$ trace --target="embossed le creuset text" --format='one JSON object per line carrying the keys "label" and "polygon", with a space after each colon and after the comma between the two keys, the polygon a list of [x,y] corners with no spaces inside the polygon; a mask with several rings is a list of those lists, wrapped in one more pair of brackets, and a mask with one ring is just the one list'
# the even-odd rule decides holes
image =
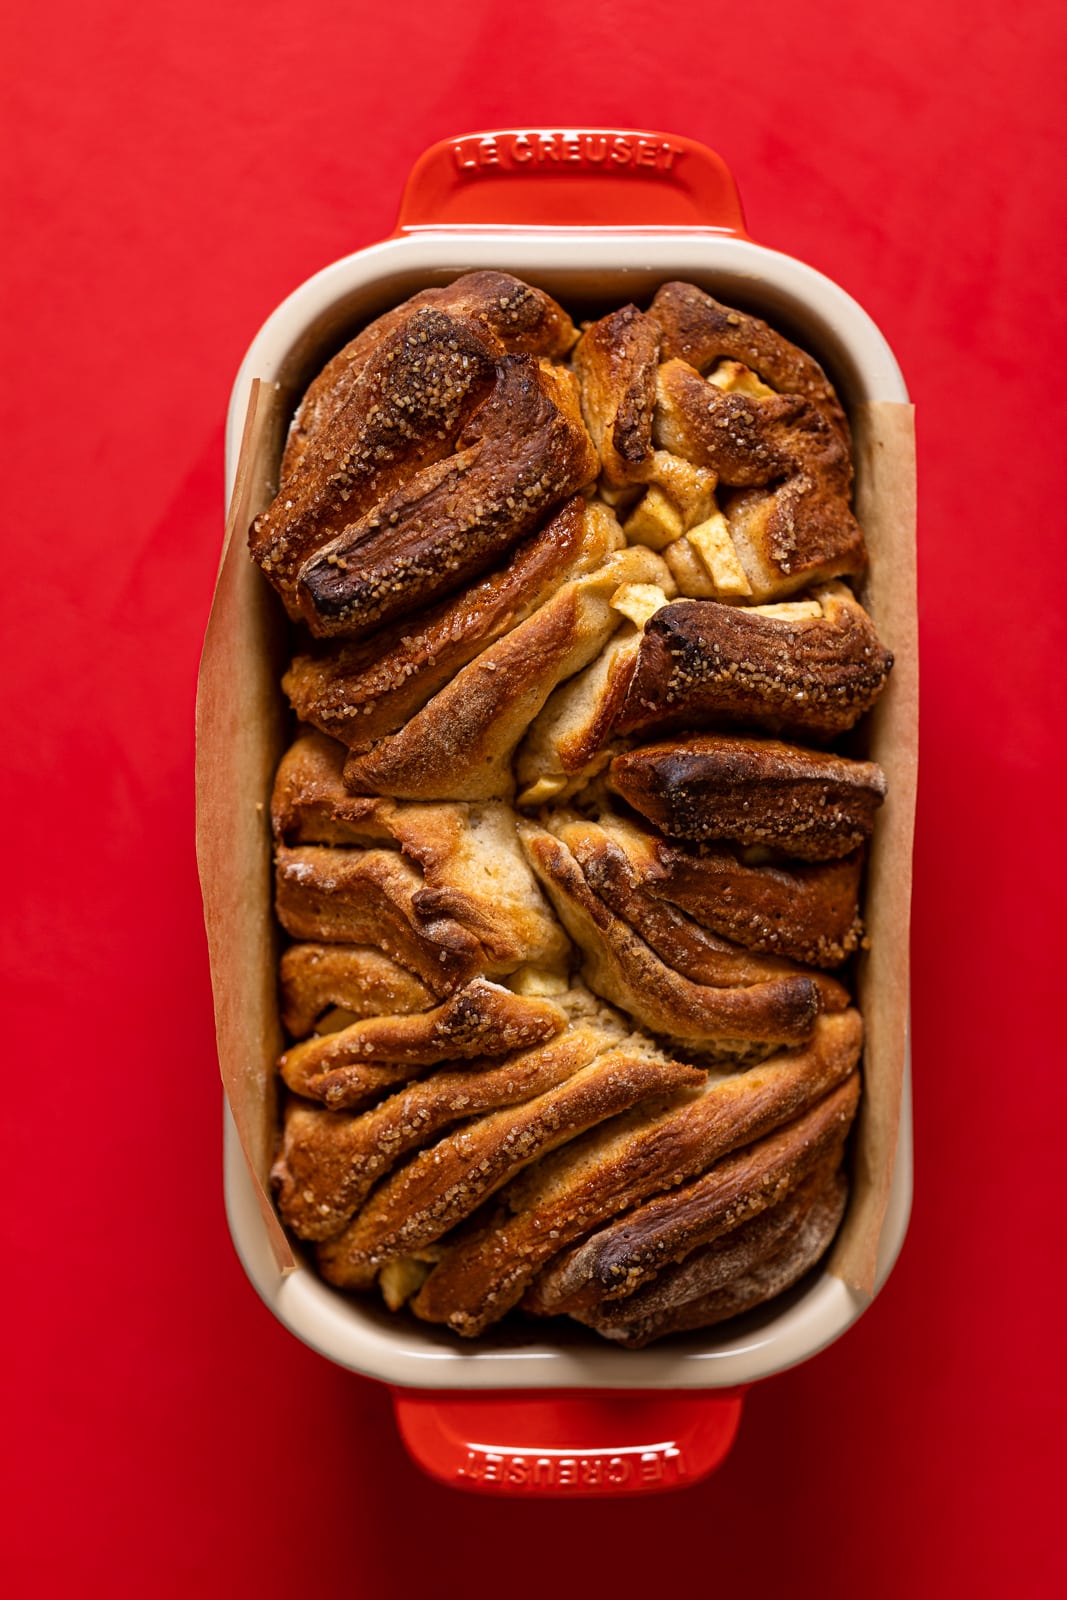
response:
{"label": "embossed le creuset text", "polygon": [[540,167],[574,165],[593,168],[632,167],[669,171],[684,152],[669,141],[621,134],[571,133],[561,131],[492,135],[456,140],[452,146],[458,169],[468,172],[502,168],[518,171]]}
{"label": "embossed le creuset text", "polygon": [[652,1483],[682,1482],[687,1475],[682,1453],[675,1444],[664,1444],[641,1450],[626,1448],[614,1454],[602,1453],[565,1455],[557,1450],[541,1454],[500,1452],[471,1448],[455,1472],[458,1479],[535,1491],[539,1489],[606,1490],[634,1489]]}

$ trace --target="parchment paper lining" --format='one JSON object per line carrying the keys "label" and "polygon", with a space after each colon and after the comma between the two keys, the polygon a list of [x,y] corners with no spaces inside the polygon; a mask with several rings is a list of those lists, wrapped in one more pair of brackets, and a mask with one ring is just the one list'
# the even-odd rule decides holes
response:
{"label": "parchment paper lining", "polygon": [[[286,631],[279,606],[247,554],[247,528],[273,495],[288,409],[277,386],[255,382],[252,388],[218,577],[204,645],[197,695],[197,851],[203,894],[222,1081],[253,1179],[277,1266],[282,1273],[300,1266],[268,1197],[276,1120],[275,1062],[282,1046],[276,987],[278,935],[274,919],[269,803],[274,770],[286,742],[286,715],[280,685]],[[858,992],[866,1026],[863,1102],[854,1150],[853,1185],[847,1216],[826,1268],[854,1288],[871,1295],[895,1157],[905,1063],[909,977],[908,942],[917,757],[918,683],[915,578],[915,460],[912,406],[885,402],[852,409],[857,475],[857,511],[871,552],[871,569],[861,597],[896,660],[887,691],[869,721],[869,751],[886,770],[889,788],[870,852],[865,913],[871,947],[859,963]]]}

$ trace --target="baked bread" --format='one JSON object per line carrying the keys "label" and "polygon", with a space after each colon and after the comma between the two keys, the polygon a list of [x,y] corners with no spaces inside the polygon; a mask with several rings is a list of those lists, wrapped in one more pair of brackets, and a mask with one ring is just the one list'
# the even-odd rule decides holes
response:
{"label": "baked bread", "polygon": [[[753,1308],[792,1287],[824,1254],[842,1221],[849,1188],[838,1146],[810,1177],[788,1188],[784,1196],[748,1221],[736,1223],[709,1244],[697,1248],[681,1262],[662,1269],[654,1280],[622,1299],[603,1300],[587,1309],[572,1309],[569,1314],[604,1337],[636,1350],[667,1334],[707,1328]],[[523,1307],[536,1311],[528,1296]]]}
{"label": "baked bread", "polygon": [[863,537],[850,509],[851,470],[848,425],[832,388],[818,364],[760,320],[721,305],[694,285],[675,283],[660,288],[647,314],[628,306],[593,325],[583,336],[573,358],[582,386],[583,412],[600,455],[608,491],[630,512],[624,525],[628,536],[664,550],[683,594],[760,602],[784,598],[813,583],[863,572],[867,560]]}
{"label": "baked bread", "polygon": [[609,782],[617,794],[673,838],[696,842],[725,839],[747,846],[766,847],[784,856],[819,862],[847,855],[868,840],[885,793],[885,776],[875,763],[858,761],[768,740],[703,735],[648,745],[612,760]]}
{"label": "baked bread", "polygon": [[715,1161],[800,1115],[854,1073],[862,1045],[862,1027],[855,1010],[820,1018],[811,1044],[780,1054],[742,1073],[710,1074],[702,1092],[650,1106],[601,1131],[576,1140],[517,1180],[500,1199],[500,1212],[443,1252],[411,1305],[416,1315],[472,1337],[517,1305],[536,1276],[555,1255],[602,1223],[708,1169]]}
{"label": "baked bread", "polygon": [[326,426],[346,407],[357,427],[369,405],[358,385],[370,361],[383,342],[403,327],[414,312],[425,309],[449,313],[482,325],[510,352],[557,357],[565,356],[578,335],[567,314],[548,295],[510,275],[492,270],[468,273],[448,285],[424,290],[373,321],[331,359],[308,388],[290,429],[281,467],[281,480],[284,486]]}
{"label": "baked bread", "polygon": [[406,1014],[428,1010],[435,1002],[435,993],[409,970],[371,946],[300,942],[291,944],[282,954],[279,970],[282,1009],[280,1018],[288,1034],[296,1039],[325,1031],[327,1019],[339,1019],[339,1026],[364,1016],[387,1014]]}
{"label": "baked bread", "polygon": [[[278,766],[271,810],[277,839],[302,845],[353,846],[346,850],[278,851],[279,914],[289,933],[319,939],[372,943],[376,922],[367,913],[369,895],[385,897],[403,921],[431,943],[481,947],[477,970],[496,978],[532,961],[564,970],[568,942],[545,905],[518,843],[510,809],[498,803],[402,804],[383,798],[351,796],[343,783],[344,749],[317,733],[299,737]],[[438,971],[428,980],[439,993],[451,960],[437,950]],[[291,924],[294,918],[313,916],[312,904],[329,914],[317,923]],[[298,926],[331,927],[332,931],[298,934]],[[334,891],[325,887],[330,871],[341,873]],[[404,957],[395,943],[385,952],[403,963]]]}
{"label": "baked bread", "polygon": [[620,589],[644,582],[661,565],[652,552],[630,546],[612,555],[602,567],[563,586],[550,600],[466,666],[401,729],[366,754],[350,756],[345,767],[345,783],[353,792],[430,799],[484,799],[510,797],[514,789],[511,755],[558,683],[580,672],[602,650],[623,619],[613,602]]}
{"label": "baked bread", "polygon": [[360,1206],[373,1185],[411,1151],[425,1147],[435,1136],[453,1124],[534,1099],[564,1081],[624,1040],[628,1031],[622,1020],[572,991],[572,1025],[540,1045],[505,1058],[455,1070],[443,1069],[409,1084],[360,1115],[343,1115],[317,1108],[294,1096],[287,1103],[282,1146],[274,1170],[279,1207],[288,1226],[303,1239],[322,1240],[337,1234]]}
{"label": "baked bread", "polygon": [[413,618],[376,631],[369,639],[318,648],[294,658],[282,685],[298,717],[360,753],[403,726],[468,663],[547,602],[563,584],[603,564],[624,542],[620,527],[607,508],[579,497],[572,498],[533,537],[519,545],[498,570]]}
{"label": "baked bread", "polygon": [[738,725],[819,743],[847,733],[880,696],[893,661],[879,641],[869,617],[843,583],[833,582],[813,589],[808,599],[767,606],[742,607],[705,600],[684,600],[659,608],[646,625],[624,705],[614,721],[614,732],[623,736]]}
{"label": "baked bread", "polygon": [[713,986],[686,979],[660,958],[642,936],[591,889],[565,842],[546,829],[527,822],[520,823],[520,835],[529,860],[575,945],[582,951],[582,973],[591,988],[625,1010],[649,1030],[684,1049],[699,1050],[708,1058],[752,1059],[768,1053],[774,1046],[797,1043],[811,1036],[820,1007],[820,992],[814,980],[800,973],[764,977],[753,983]]}
{"label": "baked bread", "polygon": [[678,586],[668,563],[660,558],[659,569],[612,600],[631,622],[587,669],[559,687],[534,722],[515,760],[520,805],[529,807],[571,797],[637,739],[678,729],[752,727],[821,744],[849,730],[881,694],[892,662],[862,608],[845,586],[837,581],[813,590],[807,599],[764,606],[737,606],[701,599],[671,600]]}
{"label": "baked bread", "polygon": [[644,897],[676,907],[699,926],[750,951],[774,953],[811,967],[831,969],[839,966],[861,943],[863,928],[858,909],[863,853],[859,849],[828,863],[749,861],[736,846],[702,843],[694,847],[669,838],[638,820],[601,806],[595,826],[587,824],[583,871],[594,870],[598,854],[606,859],[618,853],[626,865],[617,867]]}
{"label": "baked bread", "polygon": [[588,1130],[665,1091],[694,1088],[705,1076],[699,1069],[664,1057],[649,1041],[640,1040],[603,1053],[558,1086],[513,1109],[494,1112],[449,1135],[387,1179],[374,1192],[351,1225],[340,1236],[319,1247],[319,1266],[328,1280],[342,1287],[369,1287],[386,1262],[434,1243],[525,1167]]}
{"label": "baked bread", "polygon": [[786,977],[805,976],[817,989],[822,1010],[841,1010],[848,1002],[848,990],[838,980],[779,957],[760,954],[722,939],[684,911],[652,893],[644,877],[634,871],[631,857],[613,835],[608,817],[595,822],[574,813],[550,813],[547,825],[571,854],[590,891],[633,928],[669,967],[694,983],[722,988],[760,984]]}
{"label": "baked bread", "polygon": [[[437,600],[482,573],[597,473],[596,457],[579,415],[576,387],[568,370],[544,357],[559,348],[567,323],[561,310],[541,295],[541,334],[525,332],[515,353],[508,324],[429,304],[414,305],[347,365],[351,380],[337,405],[313,401],[298,450],[271,506],[255,520],[251,552],[294,615],[302,617],[316,636],[357,635]],[[326,384],[335,400],[340,385]]]}
{"label": "baked bread", "polygon": [[504,1055],[550,1038],[565,1026],[566,1017],[550,999],[522,996],[479,976],[438,1005],[420,1013],[369,1017],[293,1045],[279,1060],[279,1073],[293,1092],[320,1101],[331,1109],[351,1109],[373,1100],[383,1091],[439,1064]]}
{"label": "baked bread", "polygon": [[856,729],[884,689],[893,660],[850,586],[868,559],[850,504],[849,424],[821,367],[771,328],[685,284],[663,285],[646,311],[626,306],[579,331],[551,297],[502,273],[472,273],[387,311],[341,350],[309,387],[289,432],[277,497],[251,528],[250,548],[297,626],[284,685],[299,725],[277,772],[272,801],[278,919],[291,941],[281,958],[283,1124],[272,1179],[284,1224],[313,1246],[323,1278],[347,1292],[379,1288],[388,1306],[473,1338],[518,1306],[541,1317],[565,1316],[628,1348],[737,1315],[797,1282],[831,1244],[847,1198],[847,1134],[858,1104],[863,1028],[843,965],[865,937],[858,906],[865,850],[886,785],[878,767],[857,757]]}
{"label": "baked bread", "polygon": [[585,1313],[607,1301],[627,1300],[644,1285],[659,1284],[662,1295],[664,1268],[678,1263],[687,1266],[686,1284],[701,1283],[698,1264],[692,1261],[692,1253],[775,1205],[815,1169],[839,1166],[843,1143],[856,1109],[859,1091],[858,1077],[854,1072],[806,1112],[769,1135],[716,1161],[705,1173],[667,1195],[654,1198],[594,1232],[584,1242],[559,1255],[527,1297],[527,1305],[540,1312]]}

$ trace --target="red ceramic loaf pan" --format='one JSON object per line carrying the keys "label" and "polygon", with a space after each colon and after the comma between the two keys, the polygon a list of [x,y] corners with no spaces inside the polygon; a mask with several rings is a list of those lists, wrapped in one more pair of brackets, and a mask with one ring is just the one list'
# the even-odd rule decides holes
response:
{"label": "red ceramic loaf pan", "polygon": [[[595,315],[631,300],[646,304],[657,285],[675,277],[697,282],[722,299],[762,314],[816,355],[830,371],[850,415],[873,403],[907,404],[900,371],[881,333],[853,300],[820,273],[748,239],[733,179],[715,153],[689,140],[657,133],[599,130],[506,130],[443,141],[424,154],[409,177],[393,237],[330,265],[296,290],[271,316],[253,342],[234,385],[227,435],[228,489],[232,496],[253,381],[279,386],[288,403],[358,325],[417,290],[479,267],[510,271],[547,289],[577,315]],[[336,1363],[391,1386],[400,1431],[414,1459],[440,1483],[497,1495],[601,1496],[652,1492],[696,1483],[724,1459],[737,1429],[745,1386],[804,1361],[841,1335],[869,1304],[871,1294],[820,1268],[793,1291],[743,1319],[636,1353],[620,1350],[578,1329],[549,1326],[538,1340],[507,1326],[472,1343],[332,1290],[298,1257],[294,1271],[279,1267],[259,1195],[230,1115],[225,1144],[226,1200],[233,1239],[250,1279],[276,1316],[297,1336]],[[888,1200],[869,1289],[882,1287],[904,1239],[911,1199],[911,1138],[905,1070],[896,1151],[887,1155]],[[266,650],[280,626],[268,588],[248,565],[240,527],[233,536],[234,583],[256,585],[257,620],[244,641],[209,639],[205,648]],[[209,931],[226,891],[209,862],[208,830],[229,827],[216,809],[200,807],[201,857]],[[255,888],[269,921],[269,845],[261,819],[255,846],[266,863]],[[265,807],[274,752],[261,765],[265,790],[248,801]],[[224,750],[200,746],[201,767],[227,759]],[[230,1001],[215,973],[220,1030]],[[906,986],[894,1003],[906,1010]]]}

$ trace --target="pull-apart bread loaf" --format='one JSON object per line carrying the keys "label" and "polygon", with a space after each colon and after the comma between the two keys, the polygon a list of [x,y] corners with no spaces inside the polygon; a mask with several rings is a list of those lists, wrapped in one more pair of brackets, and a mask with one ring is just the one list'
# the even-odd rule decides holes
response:
{"label": "pull-apart bread loaf", "polygon": [[273,787],[278,919],[290,940],[279,968],[286,1100],[273,1181],[282,1218],[337,1288],[380,1291],[389,1306],[474,1337],[511,1311],[570,1318],[629,1348],[736,1317],[796,1284],[829,1248],[847,1203],[847,1135],[857,1107],[863,1031],[845,965],[864,940],[860,895],[865,851],[886,786],[853,730],[884,689],[892,662],[854,590],[868,559],[851,507],[850,428],[830,382],[815,361],[762,322],[685,283],[664,284],[645,311],[628,305],[579,330],[547,294],[503,273],[477,272],[421,293],[364,328],[312,382],[289,431],[276,498],[251,528],[250,548],[293,620],[294,650],[283,684],[298,723]]}

